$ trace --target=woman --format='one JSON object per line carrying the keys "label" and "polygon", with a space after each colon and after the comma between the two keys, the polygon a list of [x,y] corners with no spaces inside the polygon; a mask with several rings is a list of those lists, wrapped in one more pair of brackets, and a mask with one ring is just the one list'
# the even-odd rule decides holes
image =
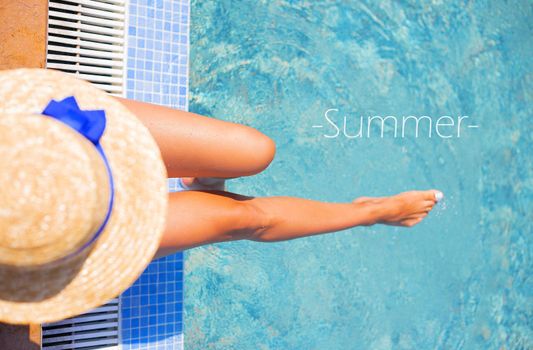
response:
{"label": "woman", "polygon": [[[270,242],[341,230],[360,225],[382,224],[413,226],[423,219],[443,195],[436,190],[408,192],[385,198],[359,198],[349,203],[328,203],[289,197],[252,198],[223,191],[224,179],[255,174],[266,168],[274,157],[274,144],[269,138],[251,128],[149,104],[122,99],[116,100],[88,83],[61,72],[35,69],[0,71],[0,258],[0,321],[17,324],[52,322],[83,313],[116,297],[135,281],[152,259],[204,244],[242,239]],[[185,187],[193,190],[167,194],[166,177],[181,177]]]}
{"label": "woman", "polygon": [[404,192],[390,197],[360,197],[349,203],[328,203],[292,197],[274,197],[254,198],[223,191],[224,179],[257,174],[267,168],[275,155],[275,144],[271,139],[253,128],[151,104],[118,98],[121,102],[143,122],[157,142],[170,177],[179,177],[186,186],[196,190],[171,193],[166,227],[155,259],[182,250],[211,243],[244,239],[266,242],[279,241],[342,230],[358,226],[382,224],[411,227],[419,223],[442,197],[442,193],[436,190]]}

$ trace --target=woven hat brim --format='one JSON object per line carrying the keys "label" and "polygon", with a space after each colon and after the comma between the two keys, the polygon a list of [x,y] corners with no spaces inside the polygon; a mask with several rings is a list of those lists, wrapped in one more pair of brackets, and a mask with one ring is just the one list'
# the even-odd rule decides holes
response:
{"label": "woven hat brim", "polygon": [[57,71],[34,69],[20,69],[0,72],[0,116],[10,114],[39,114],[51,99],[60,100],[68,96],[75,96],[81,108],[87,110],[104,109],[107,117],[106,130],[100,142],[105,152],[112,170],[115,184],[115,200],[112,214],[104,231],[92,248],[65,265],[50,269],[24,273],[0,269],[0,321],[17,324],[52,322],[80,314],[107,302],[121,293],[135,281],[151,261],[159,245],[164,228],[168,206],[167,177],[166,170],[156,143],[144,125],[118,101],[89,83]]}

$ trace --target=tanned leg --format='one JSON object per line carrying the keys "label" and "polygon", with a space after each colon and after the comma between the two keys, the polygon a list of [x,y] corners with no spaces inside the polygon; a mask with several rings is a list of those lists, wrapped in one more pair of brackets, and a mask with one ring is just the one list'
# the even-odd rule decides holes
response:
{"label": "tanned leg", "polygon": [[211,177],[228,178],[252,175],[261,172],[269,165],[275,155],[275,144],[269,137],[250,127],[161,106],[120,98],[116,98],[141,120],[148,129],[156,141],[161,151],[168,173],[169,177]]}
{"label": "tanned leg", "polygon": [[426,216],[436,203],[436,190],[404,192],[394,196],[377,198],[362,197],[349,203],[329,203],[291,197],[269,197],[259,198],[247,197],[226,192],[208,191],[184,191],[170,194],[170,205],[166,230],[155,258],[171,254],[181,250],[211,243],[244,239],[266,242],[273,242],[338,231],[358,226],[367,226],[377,224],[396,225],[410,227],[416,225]]}
{"label": "tanned leg", "polygon": [[[406,192],[395,196],[379,198],[360,198],[350,203],[329,203],[290,197],[252,198],[221,191],[185,191],[171,194],[166,228],[155,258],[174,253],[181,250],[211,243],[243,239],[267,242],[279,241],[342,230],[358,226],[366,226],[379,223],[391,225],[412,226],[420,222],[434,206],[436,190]],[[207,177],[227,178],[250,175],[260,172],[271,162],[275,152],[275,146],[271,139],[252,128],[164,107],[118,98],[121,102],[145,124],[158,143],[170,177]]]}

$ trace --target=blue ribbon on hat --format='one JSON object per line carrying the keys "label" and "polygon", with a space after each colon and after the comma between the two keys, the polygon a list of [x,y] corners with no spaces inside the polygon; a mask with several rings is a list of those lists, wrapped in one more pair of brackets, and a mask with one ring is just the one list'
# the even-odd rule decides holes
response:
{"label": "blue ribbon on hat", "polygon": [[81,110],[74,96],[70,96],[60,101],[51,100],[42,113],[42,114],[53,118],[71,127],[95,145],[94,146],[104,161],[108,175],[110,187],[110,195],[108,209],[105,218],[100,226],[93,235],[90,240],[77,250],[58,260],[62,260],[78,254],[89,246],[100,236],[109,220],[112,211],[114,200],[114,182],[110,166],[103,150],[99,142],[106,126],[106,116],[104,110]]}

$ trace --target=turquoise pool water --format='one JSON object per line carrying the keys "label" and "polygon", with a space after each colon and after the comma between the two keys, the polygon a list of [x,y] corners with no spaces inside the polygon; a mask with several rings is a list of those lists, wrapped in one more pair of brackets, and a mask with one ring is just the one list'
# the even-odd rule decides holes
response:
{"label": "turquoise pool water", "polygon": [[[526,1],[434,1],[430,2],[352,1],[195,1],[191,3],[190,111],[250,125],[272,137],[277,143],[277,155],[271,166],[259,176],[230,181],[229,190],[250,195],[289,195],[329,201],[350,201],[359,196],[381,196],[411,189],[439,188],[447,197],[424,222],[412,229],[375,226],[276,244],[235,242],[194,249],[186,253],[185,322],[185,349],[374,349],[533,349],[533,224],[533,128],[533,3]],[[332,137],[336,129],[323,118],[327,109],[339,109],[332,122],[339,127],[347,114],[348,135],[355,135],[360,116],[430,116],[434,124],[440,116],[469,116],[468,122],[459,137],[448,129],[415,135],[411,127],[404,136],[394,138],[390,123],[381,139],[375,125],[371,127],[372,137]]]}

